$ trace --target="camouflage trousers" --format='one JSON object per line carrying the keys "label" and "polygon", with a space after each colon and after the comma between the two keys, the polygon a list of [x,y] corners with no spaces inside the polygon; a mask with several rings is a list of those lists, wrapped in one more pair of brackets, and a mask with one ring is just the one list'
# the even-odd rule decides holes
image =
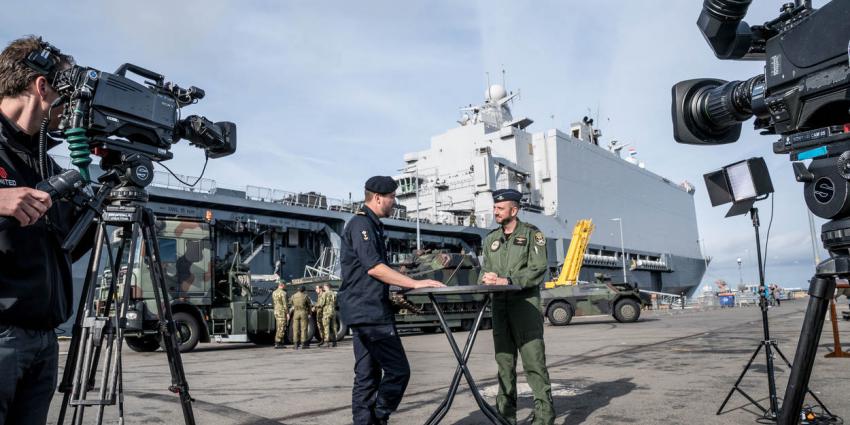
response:
{"label": "camouflage trousers", "polygon": [[324,313],[322,316],[322,337],[324,342],[336,342],[336,336],[338,332],[338,325],[336,321],[336,314]]}
{"label": "camouflage trousers", "polygon": [[[317,331],[318,335],[320,338],[324,338],[325,333],[324,328],[323,316],[323,312],[320,310],[318,311],[317,311],[315,315]],[[324,339],[322,340],[325,341]]]}
{"label": "camouflage trousers", "polygon": [[292,327],[293,325],[293,343],[297,345],[308,344],[308,327],[309,315],[307,310],[299,310],[294,310]]}
{"label": "camouflage trousers", "polygon": [[275,343],[282,344],[284,343],[287,326],[287,322],[286,317],[279,317],[275,317],[276,324]]}

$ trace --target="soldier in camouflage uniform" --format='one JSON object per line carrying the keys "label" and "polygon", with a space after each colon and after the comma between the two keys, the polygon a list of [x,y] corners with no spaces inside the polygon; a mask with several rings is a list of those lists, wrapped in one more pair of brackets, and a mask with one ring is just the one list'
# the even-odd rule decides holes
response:
{"label": "soldier in camouflage uniform", "polygon": [[285,288],[285,284],[281,279],[278,283],[278,288],[273,292],[272,297],[274,308],[274,313],[276,324],[276,331],[274,348],[283,348],[285,345],[285,334],[289,316],[289,310]]}
{"label": "soldier in camouflage uniform", "polygon": [[484,253],[480,280],[485,285],[514,285],[524,288],[519,292],[493,294],[492,309],[493,336],[498,373],[499,390],[496,402],[499,413],[512,424],[516,424],[516,403],[517,399],[516,376],[517,352],[519,352],[526,375],[534,397],[534,424],[553,425],[555,416],[548,371],[546,367],[540,292],[540,286],[544,281],[548,265],[544,235],[534,226],[518,220],[519,202],[523,196],[517,191],[509,189],[494,191],[494,217],[501,226],[486,236],[483,247]]}
{"label": "soldier in camouflage uniform", "polygon": [[318,345],[318,347],[322,347],[327,343],[327,339],[324,338],[324,330],[322,318],[323,313],[323,309],[325,301],[324,299],[325,295],[323,289],[321,285],[317,285],[314,287],[317,296],[316,299],[316,303],[313,305],[312,310],[316,318],[316,322],[317,330],[319,335],[322,340]]}
{"label": "soldier in camouflage uniform", "polygon": [[323,335],[323,342],[326,342],[333,347],[337,347],[336,337],[338,330],[336,319],[336,293],[330,289],[330,285],[326,283],[323,286],[323,291],[322,295],[324,296],[323,309],[322,317],[324,334]]}
{"label": "soldier in camouflage uniform", "polygon": [[309,312],[311,307],[311,302],[305,291],[305,287],[301,286],[296,293],[291,296],[290,301],[293,317],[293,342],[295,345],[295,349],[309,348],[308,333]]}

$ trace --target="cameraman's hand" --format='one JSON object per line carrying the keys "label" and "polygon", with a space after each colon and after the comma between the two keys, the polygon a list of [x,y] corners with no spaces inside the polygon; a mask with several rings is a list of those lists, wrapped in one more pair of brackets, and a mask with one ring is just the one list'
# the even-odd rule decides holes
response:
{"label": "cameraman's hand", "polygon": [[52,205],[52,201],[48,193],[31,188],[25,187],[12,188],[0,189],[0,216],[9,216],[14,217],[19,221],[21,226],[27,226],[35,223],[38,219],[42,217]]}
{"label": "cameraman's hand", "polygon": [[429,279],[424,279],[426,280],[417,280],[415,284],[415,289],[422,288],[430,288],[428,287],[435,288],[444,287],[446,286],[442,283],[438,281]]}

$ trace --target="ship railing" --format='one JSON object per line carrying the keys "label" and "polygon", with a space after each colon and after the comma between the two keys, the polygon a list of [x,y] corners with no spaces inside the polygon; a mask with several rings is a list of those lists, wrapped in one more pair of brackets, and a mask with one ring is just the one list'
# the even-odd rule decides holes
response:
{"label": "ship railing", "polygon": [[354,212],[356,204],[338,199],[326,197],[325,195],[313,192],[294,192],[250,185],[246,187],[246,198],[250,200],[275,203],[292,206],[297,206],[327,210],[349,212]]}
{"label": "ship railing", "polygon": [[693,300],[689,300],[688,297],[681,295],[641,289],[640,292],[650,294],[652,301],[652,308],[654,309],[671,308],[669,309],[681,308],[684,302],[686,308],[689,304],[693,306]]}
{"label": "ship railing", "polygon": [[[155,171],[153,180],[151,185],[155,187],[193,192],[204,193],[210,194],[215,192],[217,185],[216,180],[204,178],[199,179],[196,177],[174,174],[162,171]],[[196,183],[191,186],[187,184],[188,182]]]}

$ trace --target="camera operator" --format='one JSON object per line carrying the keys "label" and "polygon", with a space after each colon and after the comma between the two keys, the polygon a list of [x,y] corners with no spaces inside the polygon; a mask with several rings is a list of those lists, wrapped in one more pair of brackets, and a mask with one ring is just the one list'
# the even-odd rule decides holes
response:
{"label": "camera operator", "polygon": [[[60,110],[50,111],[51,105],[59,96],[51,85],[55,73],[73,64],[73,58],[62,54],[39,37],[29,36],[11,42],[0,54],[0,216],[16,224],[0,231],[0,424],[45,424],[52,396],[56,388],[58,367],[58,345],[54,329],[72,315],[72,263],[88,250],[89,246],[80,246],[72,253],[64,252],[59,246],[74,223],[75,210],[72,203],[65,201],[52,202],[48,193],[34,189],[36,184],[48,177],[39,174],[39,131],[43,118],[50,117],[49,129],[57,129]],[[50,175],[59,173],[62,169],[48,156],[46,169]]]}

